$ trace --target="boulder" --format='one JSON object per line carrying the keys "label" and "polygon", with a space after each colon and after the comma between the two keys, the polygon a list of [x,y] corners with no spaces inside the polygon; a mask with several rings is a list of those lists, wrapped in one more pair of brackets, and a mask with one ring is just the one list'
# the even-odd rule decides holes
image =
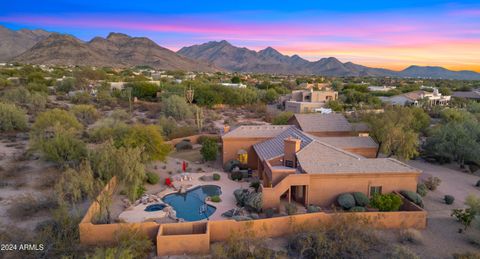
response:
{"label": "boulder", "polygon": [[248,189],[238,189],[234,191],[234,196],[236,200],[238,205],[241,206],[245,206],[245,205],[247,198],[249,195],[250,194]]}
{"label": "boulder", "polygon": [[234,216],[231,218],[237,221],[245,221],[252,220],[252,218],[248,216],[243,216],[237,215],[239,216]]}
{"label": "boulder", "polygon": [[262,208],[263,204],[263,197],[262,193],[252,192],[248,195],[248,196],[245,202],[245,206],[257,212],[260,212]]}

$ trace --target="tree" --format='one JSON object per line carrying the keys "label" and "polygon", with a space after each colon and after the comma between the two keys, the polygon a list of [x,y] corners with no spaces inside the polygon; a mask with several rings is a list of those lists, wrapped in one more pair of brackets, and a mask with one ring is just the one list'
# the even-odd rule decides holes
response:
{"label": "tree", "polygon": [[75,117],[85,125],[88,125],[94,123],[100,116],[100,115],[97,109],[92,105],[74,105],[71,110]]}
{"label": "tree", "polygon": [[453,209],[452,212],[451,216],[455,217],[464,227],[464,229],[462,230],[466,231],[467,229],[471,224],[471,223],[475,217],[475,213],[469,208],[465,208],[467,209]]}
{"label": "tree", "polygon": [[193,113],[191,108],[182,97],[175,95],[173,95],[167,98],[166,98],[163,104],[164,106],[164,112],[166,116],[172,116],[173,118],[181,120],[191,118],[193,117]]}
{"label": "tree", "polygon": [[35,141],[34,147],[41,151],[47,160],[55,162],[63,166],[68,165],[77,164],[85,157],[87,152],[85,143],[71,134],[71,132],[66,131],[63,129],[54,129],[55,134],[51,137],[45,138],[40,138]]}
{"label": "tree", "polygon": [[48,137],[55,133],[55,129],[71,132],[73,134],[78,134],[83,128],[82,124],[76,119],[74,115],[64,110],[58,109],[52,109],[39,114],[36,119],[32,127],[31,133],[34,138],[41,138]]}
{"label": "tree", "polygon": [[445,96],[451,96],[452,92],[450,89],[451,88],[445,87],[440,87],[439,89],[439,93]]}
{"label": "tree", "polygon": [[288,124],[288,120],[294,115],[292,112],[281,112],[281,113],[277,115],[273,118],[272,123],[274,125],[286,125]]}
{"label": "tree", "polygon": [[23,131],[23,130],[27,129],[27,120],[26,113],[15,105],[13,104],[9,104],[0,102],[0,132],[3,132],[17,130]]}
{"label": "tree", "polygon": [[455,122],[464,122],[468,120],[473,120],[474,116],[470,113],[468,111],[457,109],[451,108],[447,108],[443,110],[442,110],[440,114],[441,119],[444,123]]}
{"label": "tree", "polygon": [[205,161],[215,161],[218,153],[218,146],[215,140],[211,139],[206,139],[203,143],[200,151]]}
{"label": "tree", "polygon": [[380,151],[386,154],[390,157],[394,155],[402,159],[410,159],[418,154],[417,148],[419,144],[418,138],[419,136],[418,131],[423,129],[428,123],[426,123],[426,119],[419,110],[406,107],[391,107],[393,108],[386,109],[384,113],[378,114],[368,114],[365,121],[369,124],[371,130],[370,133],[371,137],[375,139],[379,146],[377,153],[377,158]]}
{"label": "tree", "polygon": [[274,103],[279,97],[279,95],[275,89],[268,89],[265,93],[265,95],[263,99],[264,102],[268,104],[269,103]]}
{"label": "tree", "polygon": [[159,87],[155,84],[147,82],[137,81],[139,82],[132,82],[127,84],[126,87],[131,87],[132,89],[132,96],[136,97],[140,99],[152,100],[156,98],[156,95],[159,90]]}
{"label": "tree", "polygon": [[238,76],[234,76],[231,78],[231,82],[235,84],[239,84],[241,81],[239,77]]}

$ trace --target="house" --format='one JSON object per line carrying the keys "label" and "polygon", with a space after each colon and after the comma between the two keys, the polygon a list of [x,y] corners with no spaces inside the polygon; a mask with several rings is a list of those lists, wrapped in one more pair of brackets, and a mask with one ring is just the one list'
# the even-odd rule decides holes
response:
{"label": "house", "polygon": [[338,92],[330,90],[315,91],[311,90],[297,90],[292,92],[292,94],[287,97],[284,104],[285,110],[296,113],[300,113],[317,112],[321,108],[325,106],[328,101],[338,99]]}
{"label": "house", "polygon": [[387,86],[383,85],[385,86],[370,86],[368,87],[369,91],[370,91],[387,92],[391,90],[397,89],[396,88],[396,86]]}
{"label": "house", "polygon": [[433,92],[424,91],[422,90],[406,93],[399,95],[393,96],[389,98],[384,98],[381,100],[392,105],[408,106],[411,105],[418,106],[424,101],[428,105],[432,106],[441,105],[446,105],[450,102],[451,96],[444,96],[439,92],[437,88],[433,88]]}
{"label": "house", "polygon": [[245,88],[248,87],[244,84],[240,83],[221,83],[222,87],[223,86],[234,88]]}
{"label": "house", "polygon": [[453,92],[452,97],[456,98],[473,100],[478,101],[480,101],[480,89],[475,89],[477,90],[467,91],[468,92],[457,91]]}
{"label": "house", "polygon": [[302,89],[304,89],[311,90],[315,88],[320,89],[328,89],[330,87],[330,83],[310,83],[304,82],[306,83],[300,83],[298,87]]}
{"label": "house", "polygon": [[370,196],[376,193],[388,193],[393,191],[406,190],[415,191],[421,171],[394,159],[386,158],[373,158],[378,146],[370,137],[352,136],[321,137],[313,135],[303,131],[294,125],[275,126],[271,125],[260,126],[241,126],[227,133],[222,137],[223,145],[223,163],[247,153],[247,163],[249,167],[256,169],[261,182],[260,190],[263,195],[263,208],[278,208],[282,201],[300,203],[304,205],[313,204],[324,206],[330,206],[340,194],[347,192],[361,192]]}

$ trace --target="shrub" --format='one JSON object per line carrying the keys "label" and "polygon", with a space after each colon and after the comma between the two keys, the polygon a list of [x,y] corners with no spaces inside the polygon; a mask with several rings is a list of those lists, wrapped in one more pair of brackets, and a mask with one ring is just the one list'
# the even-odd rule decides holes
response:
{"label": "shrub", "polygon": [[399,235],[399,241],[402,243],[423,244],[423,237],[420,231],[416,230],[417,229],[407,228],[409,229],[404,229],[400,230]]}
{"label": "shrub", "polygon": [[423,207],[423,201],[420,195],[417,193],[411,191],[407,191],[403,190],[404,191],[400,191],[401,194],[410,201],[416,204],[421,207]]}
{"label": "shrub", "polygon": [[75,105],[71,110],[71,111],[79,121],[83,123],[84,125],[88,125],[94,123],[100,116],[100,115],[96,108],[92,105]]}
{"label": "shrub", "polygon": [[480,180],[478,180],[475,186],[478,187],[480,187]]}
{"label": "shrub", "polygon": [[40,211],[52,209],[56,208],[58,205],[55,199],[49,198],[36,198],[32,195],[26,195],[16,199],[14,203],[8,208],[7,212],[10,217],[17,220],[30,218]]}
{"label": "shrub", "polygon": [[448,205],[454,204],[453,203],[455,199],[454,196],[450,195],[445,195],[444,198],[445,203]]}
{"label": "shrub", "polygon": [[441,182],[441,179],[437,177],[429,177],[428,179],[424,181],[424,183],[429,190],[434,191],[437,189]]}
{"label": "shrub", "polygon": [[377,208],[381,211],[398,211],[403,203],[402,199],[398,195],[391,193],[387,194],[375,194],[372,198],[370,204],[372,207]]}
{"label": "shrub", "polygon": [[239,171],[235,171],[237,172],[232,172],[231,175],[231,179],[234,180],[241,181],[243,178],[243,173]]}
{"label": "shrub", "polygon": [[250,192],[249,193],[248,189],[238,189],[233,192],[235,193],[233,193],[238,205],[242,207],[245,206],[245,203],[248,196]]}
{"label": "shrub", "polygon": [[211,196],[210,199],[210,201],[218,203],[219,202],[221,202],[221,198],[217,195],[213,196]]}
{"label": "shrub", "polygon": [[193,117],[193,113],[192,109],[182,97],[177,95],[173,95],[163,100],[163,110],[166,116],[170,116],[176,119],[182,120],[185,119],[191,118]]}
{"label": "shrub", "polygon": [[254,189],[256,193],[257,191],[258,193],[258,189],[260,188],[260,182],[258,181],[253,181],[255,182],[251,182],[249,186],[249,187]]}
{"label": "shrub", "polygon": [[231,160],[229,161],[225,164],[224,169],[227,172],[231,172],[233,169],[234,168],[240,165],[240,161],[236,160]]}
{"label": "shrub", "polygon": [[245,206],[248,208],[257,212],[260,212],[262,208],[263,204],[263,195],[262,193],[252,192],[250,193],[249,193],[245,201]]}
{"label": "shrub", "polygon": [[267,218],[272,218],[274,216],[275,212],[273,208],[269,208],[265,210],[266,219]]}
{"label": "shrub", "polygon": [[420,196],[425,197],[428,192],[428,190],[427,186],[423,183],[419,183],[418,185],[417,183],[417,192]]}
{"label": "shrub", "polygon": [[136,190],[136,196],[137,198],[142,196],[145,193],[146,189],[144,186],[145,185],[139,185]]}
{"label": "shrub", "polygon": [[208,139],[206,140],[205,140],[200,151],[205,161],[212,161],[216,160],[218,152],[218,145],[214,140]]}
{"label": "shrub", "polygon": [[365,212],[366,210],[366,208],[361,206],[355,206],[349,209],[351,210],[348,211],[353,212]]}
{"label": "shrub", "polygon": [[208,136],[203,135],[198,138],[197,143],[203,145],[204,142],[208,140],[211,141],[209,140],[216,142],[220,141],[219,140],[219,137],[209,136]]}
{"label": "shrub", "polygon": [[321,211],[321,207],[319,206],[314,205],[310,205],[308,206],[307,207],[307,213],[314,213],[319,212]]}
{"label": "shrub", "polygon": [[392,251],[388,253],[387,259],[420,259],[420,257],[409,249],[409,248],[405,246],[395,245]]}
{"label": "shrub", "polygon": [[480,213],[480,197],[477,196],[473,194],[468,194],[465,200],[465,205],[467,205],[472,211],[475,215],[479,215]]}
{"label": "shrub", "polygon": [[338,204],[344,209],[347,210],[355,206],[355,199],[353,195],[349,193],[346,193],[339,195],[337,199]]}
{"label": "shrub", "polygon": [[471,223],[475,217],[475,213],[469,208],[465,208],[467,209],[453,209],[452,212],[451,216],[455,217],[464,227],[463,231],[464,230],[468,230],[467,229],[471,224]]}
{"label": "shrub", "polygon": [[272,124],[275,125],[284,125],[288,124],[288,120],[294,115],[292,112],[285,111],[287,112],[282,112],[274,117],[272,120]]}
{"label": "shrub", "polygon": [[352,194],[355,200],[356,206],[364,207],[368,205],[369,205],[370,201],[369,199],[364,193],[360,192],[354,192]]}
{"label": "shrub", "polygon": [[295,204],[289,203],[287,204],[285,204],[285,209],[287,214],[289,215],[293,215],[297,213],[297,208]]}
{"label": "shrub", "polygon": [[453,256],[454,259],[476,259],[480,258],[480,253],[478,252],[467,252],[463,253],[454,253]]}
{"label": "shrub", "polygon": [[175,147],[177,151],[186,150],[191,150],[193,147],[193,145],[189,142],[182,140],[182,141],[176,144]]}
{"label": "shrub", "polygon": [[87,151],[85,143],[81,140],[70,134],[62,130],[62,132],[57,132],[53,137],[44,139],[43,138],[36,141],[34,145],[37,149],[41,151],[44,156],[47,160],[55,162],[63,166],[69,164],[76,164],[87,156]]}
{"label": "shrub", "polygon": [[146,179],[147,183],[154,185],[152,184],[157,184],[159,182],[160,178],[157,174],[150,172],[146,172]]}
{"label": "shrub", "polygon": [[221,176],[219,174],[215,173],[213,175],[213,180],[218,181],[220,180]]}
{"label": "shrub", "polygon": [[3,132],[15,130],[25,130],[27,127],[27,117],[24,111],[13,104],[0,103],[0,132]]}

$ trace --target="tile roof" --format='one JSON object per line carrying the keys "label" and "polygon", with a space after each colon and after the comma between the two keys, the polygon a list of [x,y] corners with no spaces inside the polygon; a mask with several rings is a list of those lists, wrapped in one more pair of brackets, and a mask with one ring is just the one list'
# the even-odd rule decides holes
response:
{"label": "tile roof", "polygon": [[344,149],[345,148],[377,148],[378,144],[370,137],[346,136],[348,137],[315,137],[318,141],[326,143],[336,147]]}
{"label": "tile roof", "polygon": [[322,142],[315,140],[308,145],[299,152],[297,154],[298,163],[305,172],[311,174],[317,174],[350,173],[354,174],[371,173],[396,173],[415,172],[419,173],[420,171],[397,160],[388,158],[378,158],[370,159],[364,158]]}
{"label": "tile roof", "polygon": [[452,96],[454,97],[463,98],[476,99],[480,99],[480,90],[474,90],[476,91],[471,91],[465,92],[457,91],[453,92]]}
{"label": "tile roof", "polygon": [[306,134],[295,127],[291,127],[281,133],[275,137],[271,139],[264,141],[265,142],[255,144],[253,147],[260,159],[261,160],[268,160],[280,156],[284,154],[284,140],[289,137],[295,138],[301,140],[301,149],[305,147],[312,142],[314,138],[308,134]]}
{"label": "tile roof", "polygon": [[274,137],[278,135],[287,129],[295,127],[291,125],[257,125],[255,126],[241,126],[234,129],[222,136],[222,138],[270,138]]}
{"label": "tile roof", "polygon": [[328,114],[295,114],[294,116],[298,123],[301,129],[306,132],[333,132],[352,131],[352,126],[342,114],[334,113]]}

